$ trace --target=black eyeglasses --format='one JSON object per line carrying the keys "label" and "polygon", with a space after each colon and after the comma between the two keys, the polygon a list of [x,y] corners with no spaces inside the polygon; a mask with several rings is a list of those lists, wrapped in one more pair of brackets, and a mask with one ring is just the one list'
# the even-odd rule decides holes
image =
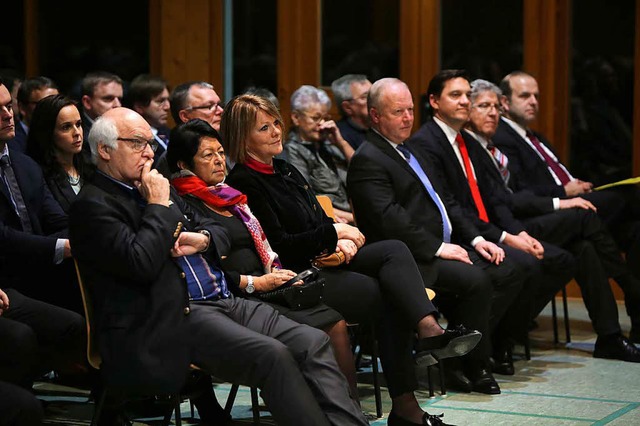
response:
{"label": "black eyeglasses", "polygon": [[148,144],[154,153],[158,147],[158,143],[155,139],[151,139],[147,141],[141,139],[133,138],[124,138],[118,137],[117,140],[126,142],[130,143],[130,146],[133,151],[137,153],[144,151],[144,150]]}
{"label": "black eyeglasses", "polygon": [[188,111],[193,110],[198,110],[202,109],[204,110],[215,111],[218,107],[222,108],[222,107],[221,103],[214,103],[210,104],[197,106],[189,106],[183,109]]}

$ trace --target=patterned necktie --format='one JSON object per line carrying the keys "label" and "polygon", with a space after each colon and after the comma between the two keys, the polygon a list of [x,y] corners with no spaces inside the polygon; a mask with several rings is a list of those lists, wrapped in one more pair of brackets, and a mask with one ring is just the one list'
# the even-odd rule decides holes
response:
{"label": "patterned necktie", "polygon": [[527,131],[526,135],[543,158],[547,165],[560,181],[563,186],[570,182],[571,178],[560,165],[558,161],[554,160],[547,152],[544,148],[539,140],[531,131]]}
{"label": "patterned necktie", "polygon": [[506,155],[499,150],[496,146],[492,144],[488,144],[486,149],[490,152],[494,159],[501,176],[506,186],[508,184],[510,177],[510,172],[508,168],[508,159]]}
{"label": "patterned necktie", "polygon": [[33,231],[29,216],[28,211],[24,202],[21,191],[10,163],[8,155],[3,155],[0,159],[0,167],[3,172],[3,179],[9,190],[10,196],[16,212],[20,220],[23,232],[32,233]]}
{"label": "patterned necktie", "polygon": [[468,154],[467,148],[462,135],[458,133],[455,139],[458,145],[460,151],[472,196],[477,209],[479,218],[485,222],[488,222],[488,216],[480,194],[476,179],[473,172]]}
{"label": "patterned necktie", "polygon": [[409,163],[410,166],[418,176],[420,180],[437,207],[441,215],[443,226],[443,241],[448,244],[451,240],[452,228],[445,208],[441,200],[437,194],[426,174],[418,162],[406,146],[400,144],[396,146]]}

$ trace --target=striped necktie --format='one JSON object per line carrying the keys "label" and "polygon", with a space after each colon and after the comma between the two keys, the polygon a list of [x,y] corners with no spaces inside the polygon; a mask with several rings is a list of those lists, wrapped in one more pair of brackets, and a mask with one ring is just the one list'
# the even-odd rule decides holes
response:
{"label": "striped necktie", "polygon": [[487,145],[487,149],[492,156],[505,184],[508,185],[510,177],[510,172],[508,168],[508,160],[507,156],[503,153],[493,144]]}

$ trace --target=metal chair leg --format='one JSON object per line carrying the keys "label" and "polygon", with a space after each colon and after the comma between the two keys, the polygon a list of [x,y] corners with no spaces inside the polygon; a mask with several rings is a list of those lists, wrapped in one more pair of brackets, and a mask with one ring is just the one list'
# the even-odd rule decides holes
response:
{"label": "metal chair leg", "polygon": [[256,387],[251,387],[250,389],[252,405],[253,419],[254,426],[255,425],[259,425],[260,423],[260,412],[258,396],[258,392]]}
{"label": "metal chair leg", "polygon": [[225,413],[230,414],[239,388],[239,384],[234,383],[231,387],[224,409]]}
{"label": "metal chair leg", "polygon": [[562,292],[564,320],[566,338],[566,342],[569,343],[571,342],[570,329],[568,306],[566,286],[562,288]]}
{"label": "metal chair leg", "polygon": [[555,299],[555,294],[554,296],[551,300],[552,308],[552,323],[553,327],[554,343],[557,344],[559,343],[558,332],[558,326],[557,311]]}
{"label": "metal chair leg", "polygon": [[106,392],[107,394],[106,388],[104,388],[101,393],[97,401],[94,409],[94,413],[91,422],[91,426],[97,426],[98,421],[104,405],[106,398]]}
{"label": "metal chair leg", "polygon": [[376,406],[376,414],[379,419],[383,415],[382,408],[382,402],[380,385],[379,380],[378,357],[377,339],[375,337],[375,330],[372,325],[371,333],[372,331],[372,369],[373,377],[374,391]]}

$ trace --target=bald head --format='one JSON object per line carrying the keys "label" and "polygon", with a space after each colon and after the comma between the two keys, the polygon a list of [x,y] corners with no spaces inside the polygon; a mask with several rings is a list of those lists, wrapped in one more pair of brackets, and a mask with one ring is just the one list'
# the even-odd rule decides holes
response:
{"label": "bald head", "polygon": [[107,111],[96,120],[92,127],[88,137],[93,159],[99,170],[119,181],[132,185],[139,180],[143,166],[155,157],[150,143],[155,139],[148,123],[141,115],[130,109],[122,107],[117,107]]}
{"label": "bald head", "polygon": [[414,106],[411,93],[407,85],[399,79],[393,78],[384,78],[375,82],[370,89],[368,102],[371,126],[392,142],[398,144],[404,142],[409,136],[412,129],[414,118]]}

